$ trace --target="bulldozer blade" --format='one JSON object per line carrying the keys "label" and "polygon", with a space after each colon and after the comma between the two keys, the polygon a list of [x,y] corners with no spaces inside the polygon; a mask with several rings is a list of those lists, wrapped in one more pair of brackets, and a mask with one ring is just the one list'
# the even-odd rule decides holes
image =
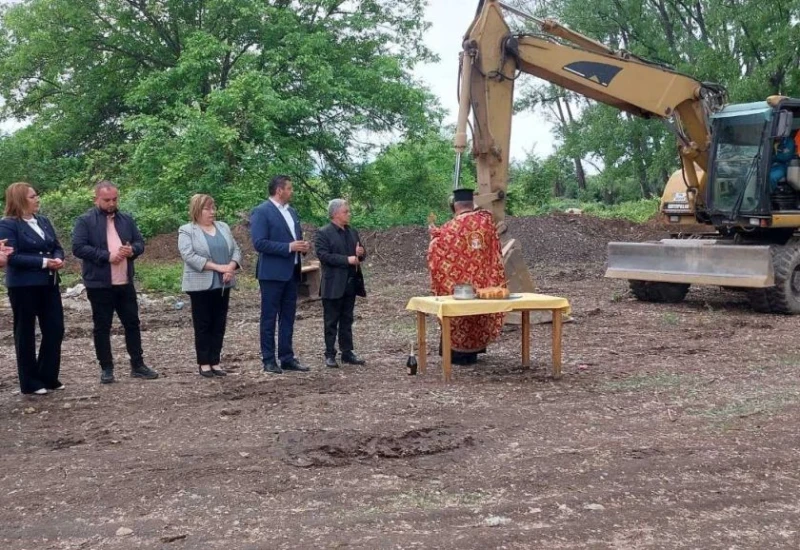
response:
{"label": "bulldozer blade", "polygon": [[726,244],[718,240],[680,239],[666,239],[656,242],[636,243],[612,242],[608,243],[608,264],[605,277],[633,280],[756,288],[774,286],[774,272],[770,247]]}

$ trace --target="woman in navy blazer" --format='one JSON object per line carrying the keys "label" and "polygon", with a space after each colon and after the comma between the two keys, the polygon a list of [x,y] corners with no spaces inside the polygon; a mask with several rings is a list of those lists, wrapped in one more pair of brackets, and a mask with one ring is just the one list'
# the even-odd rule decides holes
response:
{"label": "woman in navy blazer", "polygon": [[[20,387],[22,394],[45,395],[48,391],[65,388],[58,379],[60,367],[61,347],[64,334],[64,322],[58,272],[64,265],[64,251],[49,220],[37,214],[39,207],[39,196],[29,184],[20,182],[9,185],[5,193],[5,216],[0,222],[0,240],[4,239],[15,251],[8,258],[6,270],[6,284],[13,314],[14,338]],[[41,342],[37,358],[35,329],[37,320],[41,331]]]}

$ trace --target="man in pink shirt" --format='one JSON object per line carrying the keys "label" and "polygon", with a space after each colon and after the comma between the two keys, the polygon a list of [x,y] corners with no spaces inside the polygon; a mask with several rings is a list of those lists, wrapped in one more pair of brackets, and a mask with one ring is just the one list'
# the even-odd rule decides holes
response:
{"label": "man in pink shirt", "polygon": [[82,261],[82,277],[92,309],[94,328],[93,332],[96,355],[102,371],[100,380],[103,384],[114,382],[114,364],[111,350],[110,333],[113,316],[116,311],[125,331],[126,348],[130,357],[132,378],[157,379],[159,374],[145,365],[142,351],[137,295],[133,284],[135,259],[144,252],[144,241],[132,217],[118,210],[118,189],[111,181],[103,180],[95,186],[95,207],[77,219],[73,232],[72,253]]}

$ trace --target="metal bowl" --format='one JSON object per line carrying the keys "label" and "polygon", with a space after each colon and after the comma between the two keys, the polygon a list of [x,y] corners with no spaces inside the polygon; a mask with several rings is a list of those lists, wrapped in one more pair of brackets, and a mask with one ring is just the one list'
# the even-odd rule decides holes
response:
{"label": "metal bowl", "polygon": [[466,300],[475,299],[476,295],[473,286],[469,284],[455,284],[453,290],[453,298],[455,299]]}

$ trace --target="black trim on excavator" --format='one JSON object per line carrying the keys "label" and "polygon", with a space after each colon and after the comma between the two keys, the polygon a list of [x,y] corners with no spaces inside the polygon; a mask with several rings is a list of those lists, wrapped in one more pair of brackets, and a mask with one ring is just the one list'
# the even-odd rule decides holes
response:
{"label": "black trim on excavator", "polygon": [[603,86],[608,87],[613,80],[623,68],[612,65],[601,63],[586,61],[579,61],[568,64],[562,68],[564,70]]}

